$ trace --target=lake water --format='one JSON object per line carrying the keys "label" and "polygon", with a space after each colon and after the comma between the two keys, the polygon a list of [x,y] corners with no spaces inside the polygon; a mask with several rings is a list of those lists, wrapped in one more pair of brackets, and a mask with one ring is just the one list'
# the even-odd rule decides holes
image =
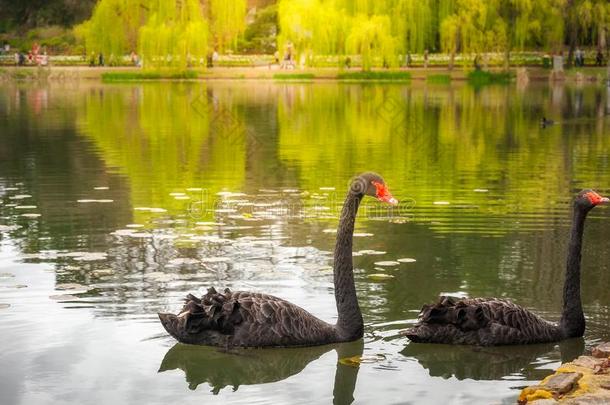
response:
{"label": "lake water", "polygon": [[[605,87],[533,85],[527,88],[412,85],[281,84],[269,82],[160,83],[112,85],[69,81],[50,84],[3,84],[0,93],[0,396],[1,404],[125,403],[348,404],[512,404],[522,388],[550,374],[561,361],[572,359],[597,342],[610,339],[610,208],[592,210],[585,232],[582,287],[587,326],[585,338],[557,344],[486,349],[412,344],[398,333],[414,323],[422,304],[434,301],[439,294],[508,297],[550,319],[558,320],[572,195],[584,187],[610,194],[610,97]],[[338,214],[350,177],[367,169],[381,173],[401,205],[392,211],[370,199],[360,210],[354,244],[356,285],[365,323],[365,339],[350,344],[294,349],[239,350],[229,353],[213,348],[179,345],[163,330],[155,313],[179,310],[186,292],[202,295],[209,286],[266,292],[288,299],[327,321],[336,320],[331,263]],[[337,360],[363,355],[359,368]],[[543,115],[558,121],[544,130],[538,124]],[[376,263],[407,258],[415,259],[388,267]]]}

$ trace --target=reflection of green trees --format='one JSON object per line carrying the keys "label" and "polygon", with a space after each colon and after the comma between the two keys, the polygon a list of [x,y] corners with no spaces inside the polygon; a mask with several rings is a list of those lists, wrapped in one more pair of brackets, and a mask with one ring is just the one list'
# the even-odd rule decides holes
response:
{"label": "reflection of green trees", "polygon": [[[184,201],[176,201],[169,193],[192,187],[201,187],[216,191],[225,188],[233,189],[241,187],[245,171],[245,134],[243,122],[235,112],[232,106],[221,101],[211,102],[205,85],[162,84],[158,85],[130,87],[107,87],[89,92],[85,97],[80,125],[88,136],[95,140],[108,166],[116,167],[119,172],[128,176],[132,187],[132,203],[136,206],[172,208],[184,207]],[[211,118],[210,113],[217,115]]]}
{"label": "reflection of green trees", "polygon": [[[214,192],[224,188],[237,189],[264,187],[285,182],[261,181],[273,173],[296,173],[302,189],[314,192],[324,186],[335,186],[341,195],[348,177],[363,170],[375,170],[382,173],[398,196],[416,199],[419,219],[437,221],[437,230],[477,231],[482,225],[489,232],[489,220],[505,229],[513,227],[512,219],[520,216],[520,229],[529,229],[528,215],[536,213],[550,219],[563,213],[555,205],[567,200],[575,188],[604,186],[610,179],[604,162],[610,151],[610,141],[604,136],[602,91],[593,87],[577,88],[555,88],[523,92],[507,87],[494,87],[478,90],[465,86],[439,88],[366,85],[284,85],[270,84],[248,85],[242,93],[227,85],[183,84],[166,83],[129,87],[109,87],[88,92],[85,97],[81,126],[100,148],[108,165],[116,167],[131,180],[133,205],[183,209],[185,201],[176,201],[169,193],[192,187],[204,187]],[[542,115],[566,118],[558,125],[545,129],[539,128],[538,121]],[[433,201],[451,201],[449,206],[433,206]],[[474,189],[488,189],[489,193],[476,193]],[[532,221],[540,221],[540,215],[532,215]]]}
{"label": "reflection of green trees", "polygon": [[[541,130],[538,123],[542,114],[559,116],[560,112],[543,92],[520,93],[511,88],[493,87],[478,91],[468,87],[435,89],[382,86],[337,86],[305,87],[301,92],[286,97],[279,105],[280,157],[302,169],[302,188],[313,189],[327,185],[343,184],[346,174],[371,169],[381,172],[398,193],[415,198],[421,208],[431,207],[433,201],[448,200],[455,204],[470,205],[484,217],[515,213],[556,212],[552,205],[568,197],[574,187],[598,187],[608,183],[610,177],[606,170],[592,170],[592,159],[602,159],[610,154],[610,141],[604,136],[603,127],[593,119],[568,118],[559,126]],[[598,89],[564,89],[566,98],[582,97],[582,105],[594,110]],[[472,192],[480,188],[490,189],[488,194]],[[594,116],[591,112],[581,111],[582,116]]]}

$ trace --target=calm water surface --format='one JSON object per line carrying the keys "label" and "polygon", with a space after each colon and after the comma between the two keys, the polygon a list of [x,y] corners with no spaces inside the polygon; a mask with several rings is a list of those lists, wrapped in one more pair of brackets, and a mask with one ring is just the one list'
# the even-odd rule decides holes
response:
{"label": "calm water surface", "polygon": [[[484,349],[411,344],[398,333],[415,322],[419,308],[442,294],[507,297],[553,320],[558,320],[572,195],[585,186],[610,193],[610,99],[605,87],[504,87],[476,89],[466,86],[291,84],[238,82],[113,85],[74,83],[3,85],[0,91],[0,387],[1,404],[64,403],[258,403],[511,404],[521,388],[548,375],[554,367],[599,341],[610,339],[610,209],[593,210],[587,225],[583,258],[583,299],[588,322],[585,338],[554,345]],[[332,323],[336,318],[330,265],[338,214],[349,178],[363,170],[379,171],[402,204],[393,211],[370,200],[360,211],[354,248],[356,283],[366,326],[364,341],[341,345],[296,349],[222,351],[176,344],[161,328],[155,313],[178,310],[187,291],[202,295],[209,286],[267,292],[288,299]],[[544,115],[559,122],[542,130],[537,121]],[[337,360],[363,355],[359,368]],[[387,266],[387,261],[415,259]]]}

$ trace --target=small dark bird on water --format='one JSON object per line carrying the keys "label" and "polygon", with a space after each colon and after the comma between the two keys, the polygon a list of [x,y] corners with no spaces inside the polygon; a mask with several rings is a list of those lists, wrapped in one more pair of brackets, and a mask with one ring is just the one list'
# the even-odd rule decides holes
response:
{"label": "small dark bird on water", "polygon": [[403,333],[412,341],[418,343],[435,343],[492,346],[501,345],[548,343],[576,337],[582,337],[585,330],[585,319],[582,306],[580,287],[580,270],[582,241],[586,216],[591,209],[610,200],[588,189],[580,192],[574,199],[572,223],[569,242],[563,291],[563,310],[559,323],[550,322],[506,299],[490,298],[455,298],[442,296],[437,303],[423,306],[418,323]]}
{"label": "small dark bird on water", "polygon": [[542,128],[546,128],[547,127],[555,124],[556,123],[552,120],[545,118],[547,117],[542,117],[541,122],[540,120],[540,125]]}
{"label": "small dark bird on water", "polygon": [[372,196],[381,201],[394,205],[399,203],[390,193],[382,177],[377,174],[369,172],[360,175],[351,182],[342,210],[336,238],[333,269],[335,294],[338,316],[337,324],[333,325],[319,319],[303,309],[285,300],[268,294],[225,290],[219,293],[212,287],[201,299],[190,294],[185,298],[185,304],[178,315],[160,313],[159,318],[167,332],[182,343],[228,347],[266,347],[311,346],[357,340],[363,336],[364,325],[355,289],[352,260],[352,246],[355,220],[359,205],[364,196]]}

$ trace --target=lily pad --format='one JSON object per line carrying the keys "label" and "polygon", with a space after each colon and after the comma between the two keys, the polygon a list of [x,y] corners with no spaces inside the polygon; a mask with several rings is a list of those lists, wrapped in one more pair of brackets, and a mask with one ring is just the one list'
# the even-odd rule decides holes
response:
{"label": "lily pad", "polygon": [[22,195],[17,195],[9,197],[9,199],[14,200],[19,200],[29,198],[33,197],[32,196],[27,194],[20,194]]}
{"label": "lily pad", "polygon": [[50,299],[58,301],[68,301],[77,300],[80,298],[78,297],[73,295],[67,294],[56,294],[58,295],[53,295],[49,296]]}
{"label": "lily pad", "polygon": [[225,257],[205,257],[200,260],[203,263],[218,263],[227,262],[231,261],[231,258]]}
{"label": "lily pad", "polygon": [[110,199],[80,199],[76,201],[79,203],[111,203],[115,201],[111,199]]}
{"label": "lily pad", "polygon": [[21,214],[20,216],[28,218],[36,218],[41,216],[41,214],[37,213],[24,213],[26,214]]}
{"label": "lily pad", "polygon": [[199,260],[191,258],[174,258],[167,263],[170,265],[179,265],[198,264]]}
{"label": "lily pad", "polygon": [[353,236],[356,237],[367,237],[374,236],[374,234],[373,233],[369,233],[361,232],[359,233],[354,233]]}
{"label": "lily pad", "polygon": [[93,261],[104,260],[107,258],[107,254],[103,252],[84,252],[80,255],[75,257],[74,260],[81,261]]}
{"label": "lily pad", "polygon": [[167,210],[162,208],[144,207],[135,207],[134,210],[139,211],[141,211],[153,213],[163,213],[167,212]]}
{"label": "lily pad", "polygon": [[76,283],[60,283],[62,284],[57,284],[55,287],[56,290],[78,290],[87,289],[87,287],[83,285]]}
{"label": "lily pad", "polygon": [[16,206],[15,209],[36,209],[37,207],[38,206],[28,205],[24,205],[22,206]]}
{"label": "lily pad", "polygon": [[113,269],[107,268],[109,269],[98,269],[91,272],[91,275],[95,277],[99,277],[110,276],[114,274],[115,273]]}
{"label": "lily pad", "polygon": [[398,266],[400,263],[397,261],[380,261],[373,263],[377,266],[385,267],[389,267]]}
{"label": "lily pad", "polygon": [[154,236],[150,233],[141,232],[137,233],[132,233],[126,236],[129,236],[133,238],[139,238],[143,239],[147,238],[151,238]]}
{"label": "lily pad", "polygon": [[177,276],[173,274],[170,274],[162,272],[152,272],[150,273],[146,273],[144,276],[148,279],[158,282],[168,282],[177,279]]}
{"label": "lily pad", "polygon": [[411,263],[416,262],[416,259],[412,258],[401,258],[396,260],[399,262],[402,263]]}
{"label": "lily pad", "polygon": [[384,281],[395,278],[394,277],[393,275],[392,275],[380,273],[379,273],[368,274],[368,278],[374,281]]}
{"label": "lily pad", "polygon": [[359,253],[361,255],[383,255],[387,253],[388,252],[382,251],[372,250],[368,249],[370,250],[361,250],[356,253]]}

